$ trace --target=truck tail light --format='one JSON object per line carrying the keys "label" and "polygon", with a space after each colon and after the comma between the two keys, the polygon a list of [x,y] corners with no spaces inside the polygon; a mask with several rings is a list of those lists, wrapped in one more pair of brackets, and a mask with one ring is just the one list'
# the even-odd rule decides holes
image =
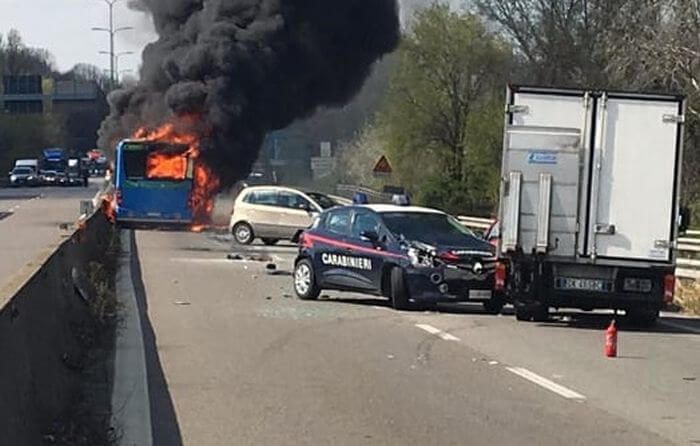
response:
{"label": "truck tail light", "polygon": [[496,265],[494,277],[495,277],[495,282],[494,287],[495,291],[501,291],[505,290],[506,286],[506,282],[507,274],[506,265],[499,261]]}
{"label": "truck tail light", "polygon": [[675,276],[672,274],[667,274],[664,278],[664,303],[668,304],[672,303],[674,299],[675,286],[676,282]]}
{"label": "truck tail light", "polygon": [[120,189],[117,189],[115,193],[116,199],[118,205],[121,205],[123,201],[123,198],[122,193]]}

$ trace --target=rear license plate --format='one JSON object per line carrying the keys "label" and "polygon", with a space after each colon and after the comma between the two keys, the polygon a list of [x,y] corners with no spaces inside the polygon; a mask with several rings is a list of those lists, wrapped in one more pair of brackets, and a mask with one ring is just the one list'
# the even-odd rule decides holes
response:
{"label": "rear license plate", "polygon": [[557,278],[556,283],[558,289],[569,290],[593,291],[602,292],[610,291],[610,282],[604,280],[596,279],[566,278]]}
{"label": "rear license plate", "polygon": [[469,293],[469,299],[480,300],[486,300],[491,299],[492,295],[492,291],[490,290],[470,290]]}

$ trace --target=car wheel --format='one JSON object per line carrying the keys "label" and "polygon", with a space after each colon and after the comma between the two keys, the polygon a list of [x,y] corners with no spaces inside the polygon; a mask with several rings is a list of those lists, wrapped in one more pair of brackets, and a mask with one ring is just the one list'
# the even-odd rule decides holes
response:
{"label": "car wheel", "polygon": [[278,239],[264,238],[262,240],[264,244],[268,246],[272,246],[278,243],[279,241]]}
{"label": "car wheel", "polygon": [[303,300],[312,300],[317,299],[321,291],[318,287],[315,278],[314,268],[312,262],[308,259],[302,259],[296,264],[294,272],[294,289],[297,296]]}
{"label": "car wheel", "polygon": [[253,241],[255,237],[252,227],[248,224],[244,222],[238,222],[233,228],[232,232],[234,239],[238,244],[245,245],[250,245]]}
{"label": "car wheel", "polygon": [[405,281],[403,270],[399,267],[395,267],[390,271],[391,297],[391,302],[394,309],[399,310],[408,310],[410,306],[409,297],[409,293]]}

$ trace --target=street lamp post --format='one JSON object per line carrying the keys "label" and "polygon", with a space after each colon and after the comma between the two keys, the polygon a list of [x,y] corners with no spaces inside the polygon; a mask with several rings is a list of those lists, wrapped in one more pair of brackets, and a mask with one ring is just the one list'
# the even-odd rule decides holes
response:
{"label": "street lamp post", "polygon": [[127,55],[131,55],[136,54],[132,51],[125,51],[114,54],[110,52],[106,51],[100,51],[99,54],[108,55],[112,58],[113,64],[110,69],[110,74],[112,71],[115,75],[115,80],[117,84],[119,81],[119,75],[121,72],[119,68],[119,62],[120,58]]}
{"label": "street lamp post", "polygon": [[93,27],[91,31],[100,31],[109,33],[110,41],[110,49],[109,53],[110,57],[110,79],[112,87],[115,85],[115,77],[116,71],[115,62],[116,64],[115,55],[114,40],[116,34],[120,32],[133,29],[134,28],[129,26],[116,28],[114,26],[114,5],[120,0],[102,0],[109,6],[109,28],[99,27]]}

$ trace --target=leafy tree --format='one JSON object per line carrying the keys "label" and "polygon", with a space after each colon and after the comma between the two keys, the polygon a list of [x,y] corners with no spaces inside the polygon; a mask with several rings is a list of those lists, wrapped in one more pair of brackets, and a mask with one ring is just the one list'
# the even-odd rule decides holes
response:
{"label": "leafy tree", "polygon": [[[398,64],[380,120],[386,140],[386,146],[395,168],[400,183],[409,187],[420,200],[454,210],[459,206],[473,206],[479,202],[493,200],[495,184],[490,179],[482,189],[469,189],[488,172],[497,172],[500,149],[500,135],[502,131],[502,93],[511,60],[511,50],[505,41],[487,29],[478,16],[468,13],[451,11],[448,6],[435,3],[429,8],[419,11],[398,52]],[[445,201],[435,195],[444,194]]]}
{"label": "leafy tree", "polygon": [[2,114],[0,118],[0,173],[7,172],[12,168],[15,159],[37,157],[42,148],[60,145],[66,139],[60,117],[44,114],[22,114],[18,115]]}

